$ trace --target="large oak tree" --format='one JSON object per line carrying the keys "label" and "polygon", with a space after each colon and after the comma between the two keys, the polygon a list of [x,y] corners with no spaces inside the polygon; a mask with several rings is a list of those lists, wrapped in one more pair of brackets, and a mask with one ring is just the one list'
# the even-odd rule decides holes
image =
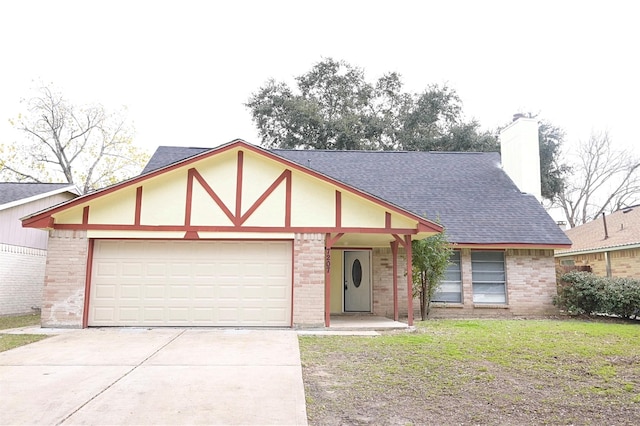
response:
{"label": "large oak tree", "polygon": [[462,112],[462,103],[456,92],[446,85],[430,85],[420,93],[408,93],[404,91],[400,75],[393,72],[387,73],[373,82],[367,81],[363,69],[330,58],[317,63],[306,73],[295,78],[296,88],[291,88],[287,83],[270,80],[250,97],[246,105],[250,109],[264,146],[268,147],[305,149],[384,150],[498,151],[496,134],[481,131],[478,121],[464,119]]}

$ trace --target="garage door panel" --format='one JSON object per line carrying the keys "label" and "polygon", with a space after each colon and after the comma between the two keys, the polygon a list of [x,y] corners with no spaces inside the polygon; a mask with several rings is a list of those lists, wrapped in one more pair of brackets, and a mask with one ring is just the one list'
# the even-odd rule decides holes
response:
{"label": "garage door panel", "polygon": [[291,241],[266,242],[262,241],[241,242],[188,241],[133,241],[97,240],[94,245],[94,258],[90,296],[89,325],[139,325],[144,326],[183,325],[224,326],[289,326],[291,315]]}
{"label": "garage door panel", "polygon": [[115,308],[111,307],[98,307],[100,308],[95,308],[94,313],[96,320],[106,322],[112,322],[116,321]]}
{"label": "garage door panel", "polygon": [[[114,283],[113,287],[119,289],[119,296],[121,300],[135,300],[138,304],[141,297],[141,291],[142,289],[139,284],[133,284],[123,283],[116,287]],[[99,288],[103,286],[96,286],[96,289],[101,289]]]}
{"label": "garage door panel", "polygon": [[114,298],[116,295],[117,289],[116,285],[107,285],[109,284],[101,286],[100,287],[96,289],[96,292],[95,297],[98,299],[106,299],[110,300]]}
{"label": "garage door panel", "polygon": [[117,310],[117,314],[116,320],[120,322],[132,324],[136,323],[140,317],[141,309],[137,307],[118,307]]}
{"label": "garage door panel", "polygon": [[194,298],[201,301],[204,299],[212,299],[216,297],[216,287],[209,285],[203,284],[205,285],[199,285],[195,284],[194,287]]}
{"label": "garage door panel", "polygon": [[151,300],[163,300],[164,302],[165,296],[165,285],[155,285],[151,284],[144,287],[144,299]]}

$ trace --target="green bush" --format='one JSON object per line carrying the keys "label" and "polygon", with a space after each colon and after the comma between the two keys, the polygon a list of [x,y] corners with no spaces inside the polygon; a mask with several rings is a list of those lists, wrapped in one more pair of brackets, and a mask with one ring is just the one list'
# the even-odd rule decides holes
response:
{"label": "green bush", "polygon": [[640,314],[640,281],[626,278],[614,278],[607,280],[601,299],[602,309],[607,313],[625,318],[630,318]]}
{"label": "green bush", "polygon": [[640,315],[640,281],[627,278],[610,278],[600,277],[588,272],[573,271],[563,275],[558,290],[558,294],[554,299],[554,304],[572,314],[585,314],[590,315],[596,313],[612,315],[628,318]]}
{"label": "green bush", "polygon": [[554,301],[555,304],[572,314],[585,314],[589,315],[600,311],[600,294],[604,288],[604,284],[600,278],[589,272],[573,271],[565,274],[561,277],[562,283],[558,290],[558,295]]}

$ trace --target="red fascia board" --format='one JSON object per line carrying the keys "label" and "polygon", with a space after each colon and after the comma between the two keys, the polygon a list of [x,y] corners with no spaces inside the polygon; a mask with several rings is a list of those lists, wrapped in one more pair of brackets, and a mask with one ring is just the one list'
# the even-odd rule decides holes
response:
{"label": "red fascia board", "polygon": [[232,142],[224,146],[210,150],[169,165],[140,176],[135,177],[116,184],[112,186],[84,195],[38,213],[33,216],[29,216],[23,219],[23,227],[38,227],[33,225],[33,220],[38,220],[45,217],[50,217],[54,214],[87,202],[132,185],[135,185],[162,174],[171,171],[199,160],[207,155],[211,155],[214,150],[223,150],[215,152],[224,152],[233,144],[238,142]]}
{"label": "red fascia board", "polygon": [[23,227],[39,227],[32,224],[46,217],[50,217],[54,214],[132,185],[136,185],[147,180],[167,172],[172,171],[201,160],[239,147],[268,158],[296,170],[324,181],[369,200],[387,209],[411,218],[417,221],[423,232],[442,232],[443,228],[439,225],[362,191],[308,168],[279,156],[259,147],[250,144],[240,139],[212,149],[145,174],[89,194],[84,195],[52,208],[41,212],[32,217],[28,217],[23,220]]}
{"label": "red fascia board", "polygon": [[31,218],[23,219],[22,222],[22,227],[39,228],[39,229],[46,228],[54,228],[54,221],[52,215],[38,215]]}
{"label": "red fascia board", "polygon": [[427,219],[423,218],[392,204],[373,195],[360,190],[356,188],[336,180],[328,176],[277,155],[262,148],[244,143],[247,149],[265,156],[286,166],[324,181],[375,203],[387,209],[411,218],[417,221],[419,227],[423,227],[423,232],[443,232],[443,227]]}
{"label": "red fascia board", "polygon": [[53,226],[56,229],[79,230],[105,230],[128,231],[148,231],[171,232],[280,232],[303,233],[350,233],[373,234],[385,234],[412,235],[417,233],[416,229],[410,228],[358,228],[344,227],[340,228],[332,227],[285,227],[235,226],[205,226],[163,225],[137,225],[115,224],[58,224]]}

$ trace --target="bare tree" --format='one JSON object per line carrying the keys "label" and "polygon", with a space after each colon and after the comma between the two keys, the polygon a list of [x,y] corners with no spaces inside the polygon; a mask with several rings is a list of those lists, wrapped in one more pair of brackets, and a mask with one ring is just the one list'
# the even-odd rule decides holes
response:
{"label": "bare tree", "polygon": [[577,150],[577,163],[570,168],[572,172],[565,182],[563,191],[558,194],[554,201],[564,212],[568,222],[571,227],[583,224],[595,218],[604,212],[611,212],[636,203],[640,200],[640,160],[636,158],[627,150],[612,150],[610,139],[607,132],[592,134],[588,141],[580,144]]}
{"label": "bare tree", "polygon": [[132,144],[132,131],[122,111],[110,114],[101,106],[77,107],[67,102],[62,95],[47,87],[43,87],[38,90],[38,95],[27,101],[27,113],[11,121],[12,125],[26,137],[24,142],[0,145],[0,178],[7,180],[42,182],[62,181],[77,185],[83,193],[118,182],[139,172],[142,166],[148,160],[148,155]]}

